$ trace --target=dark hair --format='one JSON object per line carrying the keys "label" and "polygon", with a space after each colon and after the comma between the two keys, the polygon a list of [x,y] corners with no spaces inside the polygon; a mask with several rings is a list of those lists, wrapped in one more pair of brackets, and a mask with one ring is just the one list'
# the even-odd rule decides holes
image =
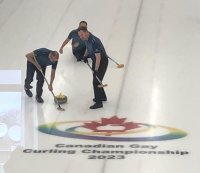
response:
{"label": "dark hair", "polygon": [[81,23],[85,23],[87,27],[87,22],[85,21],[80,21],[79,26]]}
{"label": "dark hair", "polygon": [[87,30],[88,32],[87,27],[82,26],[78,28],[78,32],[79,31],[87,32]]}

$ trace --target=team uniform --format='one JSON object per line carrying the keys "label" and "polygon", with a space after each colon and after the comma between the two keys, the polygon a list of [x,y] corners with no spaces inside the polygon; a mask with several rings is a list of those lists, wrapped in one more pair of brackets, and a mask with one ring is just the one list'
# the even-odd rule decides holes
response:
{"label": "team uniform", "polygon": [[[106,72],[108,64],[108,56],[102,43],[100,39],[90,33],[90,35],[87,41],[85,42],[88,54],[88,57],[92,59],[92,67],[93,71],[95,71],[95,67],[96,59],[95,53],[100,53],[101,59],[97,75],[98,78],[102,81]],[[95,74],[93,74],[93,84],[94,96],[94,100],[101,108],[102,106],[102,101],[106,101],[107,99],[106,93],[105,92],[103,88],[100,88],[98,87],[99,83],[97,79],[96,78]]]}
{"label": "team uniform", "polygon": [[[25,91],[30,89],[33,87],[30,85],[33,80],[34,74],[36,70],[37,75],[36,78],[37,79],[36,90],[37,97],[41,97],[43,92],[43,90],[44,78],[42,74],[37,68],[35,65],[28,61],[27,62],[27,69],[26,73],[25,86],[24,84]],[[51,62],[49,58],[49,55],[52,51],[48,49],[44,48],[40,48],[33,51],[35,56],[36,60],[41,67],[43,73],[45,76],[46,67],[51,65],[52,67],[52,69],[56,69],[58,61],[54,62]]]}
{"label": "team uniform", "polygon": [[[79,61],[83,58],[86,48],[85,43],[85,42],[81,40],[78,34],[78,29],[74,29],[76,30],[73,30],[69,33],[68,38],[70,41],[72,38],[72,51],[78,62]],[[75,45],[78,44],[78,46]]]}

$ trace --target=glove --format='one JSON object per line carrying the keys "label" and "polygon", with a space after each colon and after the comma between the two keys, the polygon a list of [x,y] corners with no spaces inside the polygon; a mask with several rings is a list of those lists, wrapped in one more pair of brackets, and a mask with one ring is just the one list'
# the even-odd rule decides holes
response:
{"label": "glove", "polygon": [[87,61],[88,57],[86,56],[85,56],[81,59],[83,59],[84,63],[88,63],[88,59]]}

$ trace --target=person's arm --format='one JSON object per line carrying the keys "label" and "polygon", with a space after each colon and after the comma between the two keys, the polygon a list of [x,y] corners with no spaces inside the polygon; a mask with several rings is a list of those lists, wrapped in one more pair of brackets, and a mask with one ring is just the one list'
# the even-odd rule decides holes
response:
{"label": "person's arm", "polygon": [[55,71],[57,70],[53,69],[51,70],[50,83],[48,87],[51,92],[53,89],[53,82],[55,78]]}
{"label": "person's arm", "polygon": [[39,70],[41,70],[41,66],[37,63],[35,59],[35,55],[34,52],[29,52],[31,53],[27,53],[25,56],[29,62],[30,62],[36,66]]}
{"label": "person's arm", "polygon": [[63,52],[63,48],[67,45],[70,40],[68,37],[62,44],[59,50],[59,54],[60,52],[62,55]]}
{"label": "person's arm", "polygon": [[95,53],[96,58],[95,67],[95,71],[98,71],[100,64],[101,58],[101,54],[99,53]]}

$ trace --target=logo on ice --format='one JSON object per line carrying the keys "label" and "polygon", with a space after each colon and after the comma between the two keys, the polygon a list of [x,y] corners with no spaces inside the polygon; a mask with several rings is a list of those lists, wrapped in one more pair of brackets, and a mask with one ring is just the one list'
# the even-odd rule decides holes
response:
{"label": "logo on ice", "polygon": [[110,141],[125,141],[129,142],[138,141],[160,141],[176,139],[182,138],[188,135],[187,133],[179,129],[171,127],[160,125],[155,125],[142,123],[138,123],[126,120],[126,118],[121,118],[117,116],[113,116],[109,118],[102,118],[98,121],[68,121],[53,123],[43,124],[38,127],[39,131],[47,134],[52,135],[70,138],[74,138],[91,140]]}

